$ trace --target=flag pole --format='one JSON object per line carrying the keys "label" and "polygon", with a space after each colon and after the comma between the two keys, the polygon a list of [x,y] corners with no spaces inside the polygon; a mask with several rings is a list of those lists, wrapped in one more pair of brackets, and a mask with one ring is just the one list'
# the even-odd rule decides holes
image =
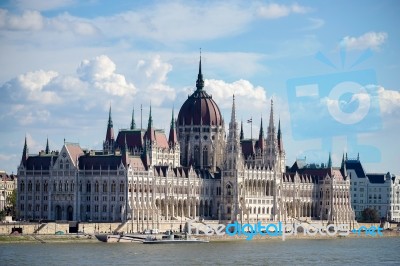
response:
{"label": "flag pole", "polygon": [[253,140],[252,135],[252,116],[250,120],[251,126],[251,140]]}

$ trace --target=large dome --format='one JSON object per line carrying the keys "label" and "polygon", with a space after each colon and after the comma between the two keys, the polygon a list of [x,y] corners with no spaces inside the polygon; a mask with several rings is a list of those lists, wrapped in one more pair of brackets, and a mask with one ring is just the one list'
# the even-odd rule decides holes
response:
{"label": "large dome", "polygon": [[184,103],[181,108],[178,115],[178,126],[189,125],[199,125],[201,124],[207,126],[218,126],[222,125],[222,118],[221,113],[217,105],[210,95],[209,96],[205,90],[204,92],[204,83],[203,76],[201,70],[201,60],[200,58],[198,80],[197,78],[196,85],[197,89]]}

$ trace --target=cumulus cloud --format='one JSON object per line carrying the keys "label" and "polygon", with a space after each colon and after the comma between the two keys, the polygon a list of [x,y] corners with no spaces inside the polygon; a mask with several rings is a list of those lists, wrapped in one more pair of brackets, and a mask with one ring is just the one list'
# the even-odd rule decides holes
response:
{"label": "cumulus cloud", "polygon": [[388,34],[385,32],[368,32],[358,37],[354,37],[348,36],[344,37],[340,43],[340,46],[344,47],[350,50],[364,50],[369,48],[375,50],[379,50],[380,46],[384,44],[388,37]]}
{"label": "cumulus cloud", "polygon": [[400,114],[400,91],[392,90],[388,90],[382,87],[379,87],[378,92],[380,100],[380,106],[382,114],[392,114],[396,113]]}
{"label": "cumulus cloud", "polygon": [[150,102],[151,100],[152,105],[159,106],[166,100],[169,101],[175,100],[176,94],[175,90],[166,84],[167,78],[168,73],[172,70],[172,65],[168,63],[162,61],[160,56],[157,55],[147,60],[139,60],[136,69],[136,77],[145,77],[141,79],[137,78],[139,84],[142,90],[147,92],[141,94],[141,100],[145,102]]}
{"label": "cumulus cloud", "polygon": [[266,19],[277,19],[283,17],[289,16],[291,14],[304,14],[309,12],[312,10],[308,7],[306,7],[296,4],[298,3],[295,3],[291,5],[283,5],[274,3],[270,3],[268,4],[262,5],[258,7],[257,12],[258,16],[259,16]]}
{"label": "cumulus cloud", "polygon": [[116,67],[115,63],[108,57],[104,55],[102,55],[89,60],[83,60],[79,66],[77,72],[81,79],[90,83],[94,88],[102,90],[112,95],[123,96],[129,95],[133,96],[136,92],[136,87],[131,83],[127,82],[124,76],[120,74],[115,73]]}
{"label": "cumulus cloud", "polygon": [[153,106],[160,106],[165,102],[170,109],[176,96],[175,89],[167,85],[167,75],[172,69],[172,65],[163,61],[159,55],[138,62],[137,68],[132,71],[136,74],[136,80],[139,87],[128,81],[125,75],[118,73],[116,64],[106,55],[101,55],[93,58],[82,60],[76,71],[76,75],[70,75],[60,74],[54,71],[47,71],[41,70],[29,72],[22,74],[0,86],[2,107],[5,111],[0,114],[0,120],[11,119],[21,125],[34,125],[39,126],[44,123],[57,123],[63,126],[80,123],[75,118],[82,119],[82,111],[85,111],[86,120],[97,115],[99,111],[105,111],[111,102],[114,110],[118,112],[124,112],[131,109],[134,102],[147,104],[151,102]]}
{"label": "cumulus cloud", "polygon": [[47,87],[53,79],[60,75],[54,71],[48,71],[40,70],[38,71],[28,72],[28,73],[19,75],[18,77],[11,80],[3,85],[1,89],[7,92],[7,96],[9,96],[11,100],[18,102],[19,99],[23,98],[28,102],[32,102],[44,104],[57,104],[61,102],[61,100],[56,93]]}
{"label": "cumulus cloud", "polygon": [[[265,89],[259,86],[255,86],[248,81],[243,79],[230,83],[228,83],[222,80],[206,79],[205,82],[205,89],[213,98],[217,103],[221,109],[225,109],[229,112],[231,110],[232,96],[235,95],[236,103],[237,108],[239,112],[243,112],[247,113],[250,111],[258,114],[267,111],[267,98]],[[249,108],[249,103],[251,103],[251,108]]]}

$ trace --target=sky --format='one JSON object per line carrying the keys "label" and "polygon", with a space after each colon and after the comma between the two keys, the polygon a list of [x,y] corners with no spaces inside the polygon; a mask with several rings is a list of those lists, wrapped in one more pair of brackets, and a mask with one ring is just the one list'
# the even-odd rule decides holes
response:
{"label": "sky", "polygon": [[[151,104],[155,127],[168,131],[172,112],[177,116],[180,107],[194,90],[197,77],[200,47],[205,88],[219,106],[228,130],[233,93],[236,99],[237,117],[242,120],[246,138],[257,138],[262,118],[265,133],[273,98],[275,124],[280,119],[286,155],[286,165],[292,165],[296,159],[305,158],[310,163],[326,163],[330,152],[335,166],[340,166],[343,154],[347,153],[349,158],[359,157],[368,172],[390,172],[400,174],[399,132],[400,98],[400,30],[400,4],[395,1],[142,1],[15,0],[0,2],[0,169],[16,173],[26,136],[30,153],[35,154],[44,149],[48,137],[51,150],[60,150],[64,141],[78,143],[86,149],[101,149],[105,136],[110,104],[116,135],[119,129],[128,128],[133,110],[136,123],[146,125]],[[253,124],[246,123],[252,117]]]}

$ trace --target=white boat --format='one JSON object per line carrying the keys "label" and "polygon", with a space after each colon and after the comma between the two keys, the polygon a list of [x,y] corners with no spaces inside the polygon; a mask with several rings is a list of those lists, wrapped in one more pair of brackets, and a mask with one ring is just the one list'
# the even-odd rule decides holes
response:
{"label": "white boat", "polygon": [[207,243],[210,241],[189,237],[186,233],[184,236],[180,235],[173,234],[169,232],[165,235],[163,235],[161,239],[157,239],[156,237],[152,236],[148,236],[143,242],[143,244],[174,244],[193,243]]}
{"label": "white boat", "polygon": [[118,243],[116,242],[127,243],[137,242],[139,243],[143,242],[146,238],[146,237],[142,235],[124,234],[126,235],[116,234],[109,235],[105,234],[95,234],[96,238],[100,241],[110,243]]}

